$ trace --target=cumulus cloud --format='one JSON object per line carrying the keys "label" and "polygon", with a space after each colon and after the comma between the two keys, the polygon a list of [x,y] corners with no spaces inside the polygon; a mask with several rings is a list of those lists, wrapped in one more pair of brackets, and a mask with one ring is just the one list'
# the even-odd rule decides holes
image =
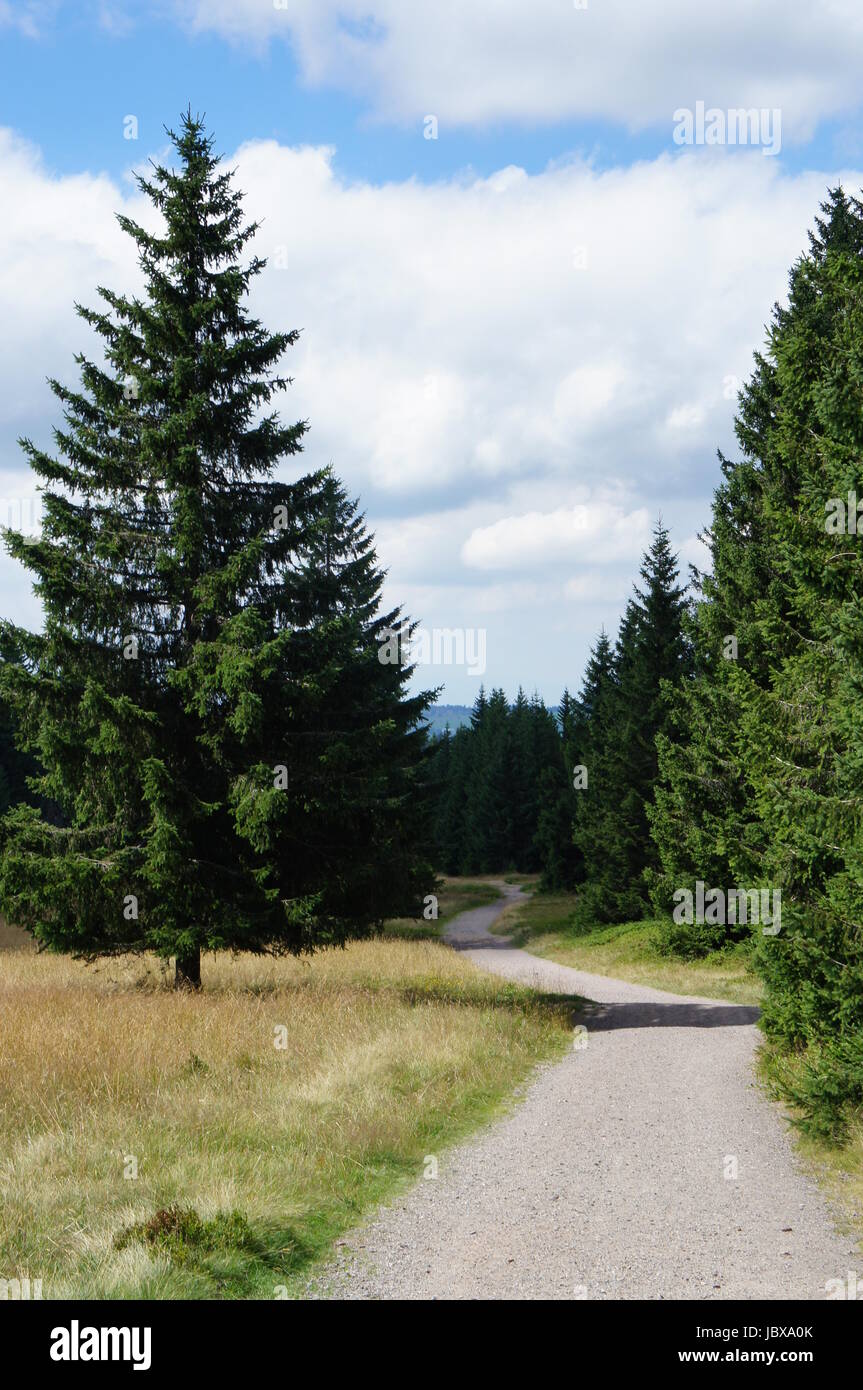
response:
{"label": "cumulus cloud", "polygon": [[561,508],[549,513],[532,512],[522,515],[503,518],[492,525],[474,530],[462,548],[462,559],[467,566],[484,570],[544,566],[558,562],[568,563],[585,558],[602,564],[622,559],[637,560],[649,541],[650,523],[648,512],[642,509],[627,514],[617,507],[579,504],[571,508]]}
{"label": "cumulus cloud", "polygon": [[569,0],[438,0],[433,5],[399,0],[174,0],[175,11],[192,31],[215,31],[235,42],[261,47],[280,38],[291,45],[307,83],[333,86],[359,95],[380,118],[418,122],[431,112],[445,125],[482,125],[496,121],[552,122],[574,118],[606,118],[633,129],[666,124],[670,134],[674,109],[701,101],[721,107],[782,108],[784,137],[807,136],[819,119],[859,106],[859,74],[863,49],[863,13],[858,0],[829,0],[819,6],[788,5],[787,0],[725,0],[722,5],[693,4],[691,0],[656,0],[648,5],[625,0],[588,0],[582,9]]}
{"label": "cumulus cloud", "polygon": [[[658,474],[685,471],[699,457],[709,471],[715,448],[726,436],[731,407],[724,384],[732,373],[745,378],[771,304],[784,290],[787,267],[799,252],[826,181],[819,174],[787,178],[768,160],[727,161],[704,150],[606,173],[579,162],[518,180],[460,179],[428,186],[412,181],[375,186],[341,179],[330,150],[292,149],[261,141],[241,148],[236,159],[250,205],[264,221],[257,248],[272,261],[255,292],[267,322],[296,322],[306,330],[291,363],[297,381],[290,402],[313,423],[312,443],[402,510],[406,498],[422,499],[424,509],[490,496],[518,478],[552,475],[587,482],[626,476],[633,488],[655,485]],[[584,268],[573,263],[573,244],[587,246]]]}
{"label": "cumulus cloud", "polygon": [[[596,626],[613,625],[655,515],[661,510],[675,537],[691,537],[707,519],[718,445],[733,452],[731,378],[745,379],[772,303],[784,293],[788,267],[806,244],[806,231],[832,174],[785,175],[774,161],[696,150],[605,173],[575,162],[533,176],[512,169],[494,177],[377,184],[343,179],[333,150],[255,142],[232,155],[250,214],[263,221],[255,249],[270,261],[255,287],[253,307],[270,327],[304,330],[285,365],[295,380],[280,405],[285,418],[310,420],[305,458],[286,463],[286,474],[331,461],[366,509],[389,573],[388,594],[430,625],[489,627],[489,679],[510,683],[521,668],[552,694],[561,677],[561,642],[575,674]],[[0,317],[16,331],[0,339],[0,497],[25,500],[30,484],[14,440],[22,432],[47,445],[59,412],[43,378],[76,379],[72,353],[94,347],[72,301],[94,302],[98,283],[135,292],[139,283],[133,248],[114,220],[115,211],[150,217],[132,184],[86,173],[58,178],[44,167],[37,151],[8,132],[0,132]],[[26,576],[5,558],[0,563],[5,611],[37,619]],[[534,614],[523,637],[524,668],[507,624],[506,603]],[[447,673],[448,693],[458,699],[458,686]],[[601,571],[601,585],[578,578]]]}

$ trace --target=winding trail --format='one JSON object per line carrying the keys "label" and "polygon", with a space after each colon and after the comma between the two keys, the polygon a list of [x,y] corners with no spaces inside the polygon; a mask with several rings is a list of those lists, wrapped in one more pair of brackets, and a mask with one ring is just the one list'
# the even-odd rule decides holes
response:
{"label": "winding trail", "polygon": [[814,1299],[825,1298],[825,1282],[862,1269],[854,1238],[838,1232],[823,1194],[797,1164],[782,1112],[757,1088],[751,1064],[758,1037],[755,1008],[676,995],[562,966],[530,955],[487,930],[521,890],[503,883],[504,900],[453,918],[445,938],[483,968],[542,990],[583,996],[587,1040],[560,1061],[541,1068],[509,1115],[441,1158],[439,1179],[423,1181],[356,1231],[317,1285],[326,1297],[370,1299]]}

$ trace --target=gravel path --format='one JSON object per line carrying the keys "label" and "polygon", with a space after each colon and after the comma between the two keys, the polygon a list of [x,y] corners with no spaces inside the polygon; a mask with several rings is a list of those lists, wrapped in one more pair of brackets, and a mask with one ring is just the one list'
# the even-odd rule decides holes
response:
{"label": "gravel path", "polygon": [[310,1292],[319,1296],[368,1299],[746,1299],[825,1298],[825,1283],[861,1266],[853,1237],[838,1234],[819,1188],[798,1167],[781,1113],[756,1086],[750,1063],[758,1039],[753,1008],[681,996],[582,972],[531,956],[487,930],[519,890],[507,884],[506,901],[465,913],[451,922],[446,938],[484,968],[543,990],[578,994],[590,1000],[582,1018],[588,1035],[564,1060],[541,1069],[509,1116],[442,1157],[438,1180],[424,1180],[354,1233]]}

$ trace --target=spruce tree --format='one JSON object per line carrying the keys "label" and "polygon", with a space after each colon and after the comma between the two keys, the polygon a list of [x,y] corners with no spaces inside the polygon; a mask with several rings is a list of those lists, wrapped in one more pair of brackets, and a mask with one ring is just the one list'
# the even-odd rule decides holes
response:
{"label": "spruce tree", "polygon": [[534,857],[533,838],[538,814],[537,783],[539,772],[536,743],[536,707],[528,701],[520,686],[515,701],[508,711],[506,739],[507,743],[508,761],[506,796],[508,828],[508,843],[502,867],[511,867],[523,872],[532,871]]}
{"label": "spruce tree", "polygon": [[608,634],[603,628],[590,653],[572,722],[571,755],[573,760],[575,811],[572,834],[580,869],[579,905],[578,912],[581,925],[587,926],[602,918],[603,888],[607,863],[603,848],[605,829],[614,813],[618,793],[612,773],[618,707],[615,656]]}
{"label": "spruce tree", "polygon": [[[863,805],[859,796],[863,723],[863,573],[854,503],[863,493],[863,423],[859,387],[863,365],[863,206],[837,188],[829,191],[806,254],[791,269],[788,304],[773,311],[766,350],[742,395],[737,427],[742,457],[735,465],[724,463],[711,526],[713,576],[705,582],[697,616],[699,667],[679,714],[689,736],[664,751],[654,831],[666,866],[699,876],[727,873],[718,885],[769,889],[782,895],[781,930],[773,935],[754,928],[757,961],[767,983],[762,1023],[778,1046],[807,1049],[806,1064],[787,1085],[808,1127],[839,1135],[852,1108],[863,1102],[863,971],[859,924],[863,913]],[[729,660],[719,651],[723,634],[735,634],[737,649]]]}
{"label": "spruce tree", "polygon": [[177,167],[158,166],[138,184],[161,218],[155,232],[121,216],[120,225],[135,240],[146,289],[140,299],[100,288],[103,308],[77,310],[103,342],[102,364],[78,356],[81,389],[50,383],[65,413],[53,454],[22,441],[43,490],[44,532],[35,543],[10,532],[7,547],[32,573],[45,610],[44,632],[34,635],[6,624],[0,640],[20,658],[0,666],[0,681],[24,744],[44,766],[38,790],[61,807],[64,824],[52,824],[40,807],[16,807],[3,820],[0,904],[10,920],[28,928],[47,946],[86,956],[148,950],[175,959],[178,985],[199,985],[201,950],[301,951],[363,931],[432,882],[418,847],[424,832],[424,734],[418,725],[428,697],[404,698],[409,667],[380,661],[381,637],[401,616],[379,613],[381,575],[357,510],[327,472],[279,482],[274,469],[301,449],[306,423],[282,425],[270,402],[290,382],[277,368],[297,333],[269,333],[245,306],[246,290],[265,262],[242,257],[256,230],[200,121],[187,114],[174,141]]}
{"label": "spruce tree", "polygon": [[429,761],[429,785],[432,799],[431,824],[431,861],[439,867],[444,864],[446,854],[445,841],[445,825],[443,817],[444,798],[449,784],[452,770],[452,756],[453,736],[448,722],[442,731],[436,738],[432,737]]}
{"label": "spruce tree", "polygon": [[502,690],[493,690],[489,696],[481,689],[473,707],[470,727],[460,728],[452,739],[439,740],[434,755],[431,778],[435,786],[434,847],[436,866],[447,873],[497,873],[512,869],[528,873],[544,870],[546,886],[566,886],[569,881],[569,862],[575,857],[571,839],[571,799],[565,814],[558,806],[551,821],[549,797],[566,793],[562,739],[555,718],[536,694],[529,701],[521,689],[510,707]]}
{"label": "spruce tree", "polygon": [[540,702],[534,703],[535,719],[534,725],[537,805],[531,864],[541,872],[541,888],[546,891],[570,891],[577,881],[579,857],[573,840],[573,826],[575,811],[575,794],[573,785],[574,765],[569,744],[576,703],[565,688],[555,715]]}
{"label": "spruce tree", "polygon": [[539,808],[533,842],[533,847],[537,865],[541,873],[541,886],[544,891],[570,891],[576,885],[578,856],[573,838],[574,807],[574,794],[562,757],[560,761],[547,766],[540,772],[537,784]]}
{"label": "spruce tree", "polygon": [[14,724],[10,712],[4,703],[0,700],[0,814],[4,813],[8,808],[28,798],[26,779],[31,770],[27,759],[23,757],[16,746]]}
{"label": "spruce tree", "polygon": [[844,1103],[863,1102],[863,957],[859,925],[863,917],[863,800],[860,795],[863,718],[863,560],[853,511],[857,495],[863,497],[863,413],[858,398],[863,364],[863,206],[835,189],[825,206],[807,259],[796,272],[804,284],[808,312],[784,322],[773,338],[778,397],[770,448],[780,459],[793,461],[794,497],[790,506],[771,496],[770,521],[774,570],[781,580],[781,604],[770,590],[755,611],[776,652],[768,686],[742,685],[742,744],[764,840],[758,878],[782,893],[782,931],[776,936],[758,936],[758,961],[768,983],[763,1016],[768,1033],[787,1044],[813,1043],[813,1123],[842,1128]]}
{"label": "spruce tree", "polygon": [[656,865],[656,850],[650,836],[648,816],[652,803],[658,768],[657,738],[669,731],[671,693],[688,673],[690,656],[683,628],[686,599],[667,531],[659,521],[640,571],[643,588],[636,588],[624,614],[614,655],[614,681],[609,687],[609,707],[603,723],[589,733],[588,777],[593,779],[592,795],[579,804],[576,837],[584,858],[586,883],[577,906],[577,922],[625,920],[642,914],[647,904],[647,877]]}
{"label": "spruce tree", "polygon": [[568,750],[571,745],[573,737],[574,722],[577,716],[577,702],[570,693],[568,687],[565,686],[556,713],[558,725],[564,746]]}
{"label": "spruce tree", "polygon": [[[788,305],[774,307],[765,353],[756,353],[754,373],[741,391],[735,426],[741,456],[734,462],[719,455],[723,479],[715,494],[710,528],[705,535],[711,554],[711,572],[694,579],[697,598],[691,632],[695,655],[696,679],[678,690],[672,715],[675,738],[659,741],[660,773],[652,830],[663,868],[653,881],[653,897],[658,909],[669,912],[674,889],[691,886],[695,878],[718,885],[754,881],[763,871],[768,838],[751,778],[753,764],[745,745],[742,711],[772,686],[774,671],[813,633],[799,612],[792,622],[794,571],[779,563],[779,519],[797,514],[802,483],[800,440],[811,440],[816,427],[813,411],[819,368],[818,342],[827,334],[838,307],[834,296],[822,292],[839,257],[858,257],[863,249],[860,220],[852,202],[839,188],[831,190],[810,239],[810,252],[791,268]],[[703,930],[673,934],[686,950],[719,946],[746,933]],[[787,408],[789,374],[798,380],[792,426]]]}
{"label": "spruce tree", "polygon": [[468,831],[472,862],[476,871],[483,873],[498,872],[514,866],[511,859],[513,840],[513,801],[510,790],[512,762],[512,731],[507,700],[503,689],[494,689],[488,697],[476,726],[474,737],[474,758]]}
{"label": "spruce tree", "polygon": [[470,860],[467,831],[470,811],[469,803],[471,783],[472,747],[471,730],[466,727],[460,727],[449,741],[449,752],[439,759],[433,767],[432,776],[437,792],[435,819],[435,864],[444,874],[455,875],[471,872],[474,867]]}

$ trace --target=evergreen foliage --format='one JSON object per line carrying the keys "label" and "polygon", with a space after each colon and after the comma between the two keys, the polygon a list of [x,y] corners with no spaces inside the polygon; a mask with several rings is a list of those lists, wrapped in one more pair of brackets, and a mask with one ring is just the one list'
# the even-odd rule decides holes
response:
{"label": "evergreen foliage", "polygon": [[4,814],[9,808],[29,798],[26,780],[31,771],[28,761],[21,753],[16,745],[14,725],[9,708],[0,701],[0,815]]}
{"label": "evergreen foliage", "polygon": [[[454,735],[446,734],[436,742],[431,775],[438,788],[434,836],[435,867],[448,874],[538,871],[546,866],[551,875],[551,864],[546,865],[546,855],[557,851],[547,845],[544,815],[546,804],[541,788],[547,776],[556,777],[558,786],[565,786],[563,747],[555,715],[536,697],[528,700],[521,689],[510,707],[502,690],[493,690],[489,695],[481,688],[473,707],[470,726],[460,728]],[[571,841],[571,823],[567,823],[564,844]],[[569,886],[555,878],[549,878],[550,886]]]}
{"label": "evergreen foliage", "polygon": [[[579,692],[550,711],[538,697],[479,691],[469,724],[429,742],[425,718],[433,692],[407,694],[412,668],[385,655],[385,640],[406,626],[400,610],[382,610],[382,572],[359,508],[330,470],[276,476],[302,450],[307,423],[282,424],[272,402],[291,383],[279,368],[297,333],[270,333],[247,309],[247,291],[265,264],[249,252],[256,231],[201,122],[188,112],[173,140],[178,162],[138,181],[153,210],[153,225],[118,219],[136,245],[145,288],[138,298],[100,288],[101,306],[77,310],[102,344],[101,362],[79,355],[80,387],[50,383],[63,412],[51,452],[21,441],[44,497],[42,536],[5,532],[8,551],[31,572],[46,615],[42,633],[0,623],[0,911],[48,947],[86,957],[147,950],[175,959],[177,984],[199,985],[202,950],[305,951],[367,932],[389,915],[416,914],[435,874],[538,872],[544,889],[575,890],[577,927],[640,918],[650,902],[667,920],[666,949],[701,955],[752,935],[766,987],[763,1024],[778,1053],[796,1057],[784,1084],[813,1131],[839,1137],[863,1099],[863,552],[863,204],[832,188],[738,400],[737,460],[719,457],[721,475],[706,536],[712,567],[684,589],[667,530],[659,521],[614,643],[603,630],[592,649]],[[675,894],[696,885],[782,892],[782,930],[767,936],[746,923],[674,923]]]}
{"label": "evergreen foliage", "polygon": [[[774,309],[766,349],[741,397],[737,431],[742,457],[735,465],[723,460],[724,481],[715,498],[710,538],[714,574],[702,582],[696,620],[697,678],[681,696],[675,714],[679,742],[660,747],[660,778],[653,829],[664,871],[656,886],[660,899],[695,875],[724,885],[767,886],[782,893],[782,930],[775,936],[756,931],[757,960],[766,982],[763,1026],[779,1048],[807,1049],[803,1079],[790,1086],[810,1128],[839,1134],[863,1092],[860,1058],[863,1033],[863,799],[861,795],[863,712],[863,569],[853,494],[863,495],[863,409],[859,400],[863,362],[863,206],[838,188],[829,191],[806,254],[791,269],[788,306]],[[736,659],[723,659],[721,640],[730,633],[737,638]]]}
{"label": "evergreen foliage", "polygon": [[690,655],[683,628],[686,600],[667,531],[659,522],[640,570],[642,582],[627,605],[614,651],[603,632],[589,660],[580,701],[583,750],[588,783],[578,796],[574,835],[583,863],[583,882],[576,911],[576,924],[587,928],[597,922],[618,922],[642,916],[646,906],[648,874],[656,869],[657,856],[648,825],[657,773],[657,739],[671,735],[670,694],[689,675]]}
{"label": "evergreen foliage", "polygon": [[0,691],[13,711],[21,742],[44,767],[37,789],[62,809],[64,825],[52,824],[40,806],[14,806],[3,819],[0,907],[50,947],[90,956],[145,949],[176,959],[178,984],[199,984],[201,950],[301,951],[361,933],[395,911],[419,911],[421,896],[434,881],[421,850],[426,831],[424,694],[407,698],[408,667],[380,661],[380,636],[403,620],[380,610],[381,571],[357,507],[327,470],[279,482],[276,467],[301,450],[306,424],[282,425],[270,402],[290,382],[277,367],[298,334],[269,332],[246,310],[246,291],[265,263],[243,255],[256,230],[200,121],[187,114],[176,137],[177,167],[158,166],[138,184],[158,215],[158,230],[118,218],[136,244],[146,289],[139,299],[100,289],[101,308],[78,310],[104,344],[102,364],[79,355],[81,389],[50,383],[65,415],[53,455],[22,441],[44,495],[44,532],[37,541],[7,532],[7,548],[32,572],[45,612],[44,632],[34,635],[6,623],[0,639],[18,658],[0,664]]}
{"label": "evergreen foliage", "polygon": [[436,779],[441,789],[436,807],[435,861],[445,873],[499,872],[508,869],[540,873],[544,889],[579,889],[577,916],[585,925],[640,916],[646,901],[644,874],[657,858],[646,818],[657,774],[656,736],[668,727],[669,690],[689,671],[689,649],[682,630],[685,601],[667,531],[659,524],[641,570],[642,583],[628,605],[615,649],[603,631],[592,652],[578,699],[565,691],[555,717],[538,698],[528,701],[521,689],[510,707],[502,690],[479,692],[469,727],[439,741],[435,757]]}

